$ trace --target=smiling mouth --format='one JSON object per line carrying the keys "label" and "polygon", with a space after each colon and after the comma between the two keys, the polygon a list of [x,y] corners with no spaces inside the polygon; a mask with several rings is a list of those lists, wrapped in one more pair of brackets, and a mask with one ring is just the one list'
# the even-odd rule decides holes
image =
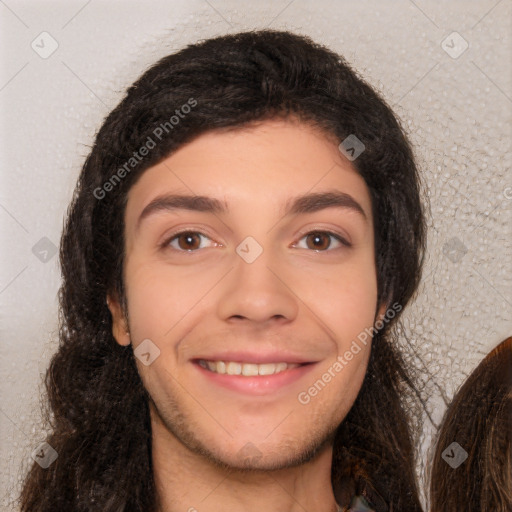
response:
{"label": "smiling mouth", "polygon": [[200,359],[195,362],[201,366],[201,367],[214,373],[220,374],[252,377],[257,376],[267,376],[281,373],[285,371],[312,363],[290,363],[282,362],[258,364],[229,361],[211,361]]}

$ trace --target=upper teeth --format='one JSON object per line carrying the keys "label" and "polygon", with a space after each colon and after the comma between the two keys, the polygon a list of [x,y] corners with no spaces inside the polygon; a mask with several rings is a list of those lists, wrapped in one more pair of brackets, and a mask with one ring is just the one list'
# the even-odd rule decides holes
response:
{"label": "upper teeth", "polygon": [[300,366],[299,364],[282,362],[276,363],[259,364],[234,362],[214,361],[199,360],[199,364],[204,368],[207,368],[212,371],[221,374],[252,376],[263,375],[270,375],[282,372],[282,371]]}

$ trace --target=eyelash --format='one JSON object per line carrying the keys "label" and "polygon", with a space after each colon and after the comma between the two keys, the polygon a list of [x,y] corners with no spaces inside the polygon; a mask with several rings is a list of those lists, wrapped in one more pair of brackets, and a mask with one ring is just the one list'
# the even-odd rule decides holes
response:
{"label": "eyelash", "polygon": [[[336,248],[338,249],[349,248],[353,246],[347,240],[337,233],[326,230],[311,230],[301,234],[299,241],[311,234],[318,234],[327,235],[332,237],[338,241],[343,247]],[[203,237],[210,238],[206,235],[198,231],[194,231],[189,229],[186,229],[181,231],[174,233],[167,238],[161,245],[161,248],[165,250],[165,249],[169,248],[170,244],[173,240],[178,238],[181,234],[198,234]],[[200,249],[188,250],[179,249],[171,248],[175,251],[185,253],[193,253],[198,251]],[[328,249],[322,250],[317,250],[311,249],[312,251],[319,252],[330,252],[337,249]]]}

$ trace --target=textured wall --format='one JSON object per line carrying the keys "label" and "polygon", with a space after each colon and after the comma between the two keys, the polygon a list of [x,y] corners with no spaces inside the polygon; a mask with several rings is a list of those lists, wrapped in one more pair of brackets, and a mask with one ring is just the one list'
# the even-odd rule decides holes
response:
{"label": "textured wall", "polygon": [[512,205],[511,144],[512,78],[511,67],[512,1],[495,0],[455,2],[424,0],[377,1],[289,0],[254,2],[215,0],[129,2],[99,1],[25,2],[9,0],[0,3],[2,50],[0,97],[2,109],[0,220],[2,230],[0,286],[1,324],[0,403],[0,510],[16,510],[8,501],[17,494],[23,470],[31,462],[30,453],[45,437],[39,422],[40,377],[55,346],[59,271],[55,248],[59,240],[62,221],[78,172],[101,120],[117,103],[123,90],[152,62],[192,41],[224,33],[263,27],[286,29],[305,34],[343,54],[370,83],[380,90],[407,128],[416,149],[431,206],[428,259],[420,295],[406,315],[406,325],[420,361],[434,377],[424,377],[424,391],[431,397],[421,450],[424,454],[431,434],[456,388],[487,352],[512,331],[511,312],[512,299],[511,230]]}

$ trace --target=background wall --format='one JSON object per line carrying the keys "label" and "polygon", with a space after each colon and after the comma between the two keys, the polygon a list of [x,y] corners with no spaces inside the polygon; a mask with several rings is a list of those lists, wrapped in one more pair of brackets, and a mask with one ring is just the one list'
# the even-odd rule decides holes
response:
{"label": "background wall", "polygon": [[512,201],[511,150],[512,77],[511,68],[512,0],[457,1],[407,0],[385,1],[283,0],[255,2],[226,0],[31,2],[8,0],[0,2],[2,48],[0,90],[2,148],[1,161],[0,221],[1,225],[0,320],[1,351],[0,366],[0,509],[17,510],[8,502],[16,496],[32,451],[46,436],[39,423],[40,380],[56,344],[57,308],[56,294],[60,283],[57,248],[64,215],[80,168],[104,116],[117,104],[125,88],[157,59],[201,38],[253,28],[287,29],[308,35],[342,54],[389,101],[411,136],[428,190],[431,207],[428,260],[419,297],[406,316],[406,325],[420,362],[428,367],[435,378],[425,378],[424,388],[431,397],[420,452],[425,455],[432,434],[456,388],[487,352],[511,333],[512,277],[511,253]]}

